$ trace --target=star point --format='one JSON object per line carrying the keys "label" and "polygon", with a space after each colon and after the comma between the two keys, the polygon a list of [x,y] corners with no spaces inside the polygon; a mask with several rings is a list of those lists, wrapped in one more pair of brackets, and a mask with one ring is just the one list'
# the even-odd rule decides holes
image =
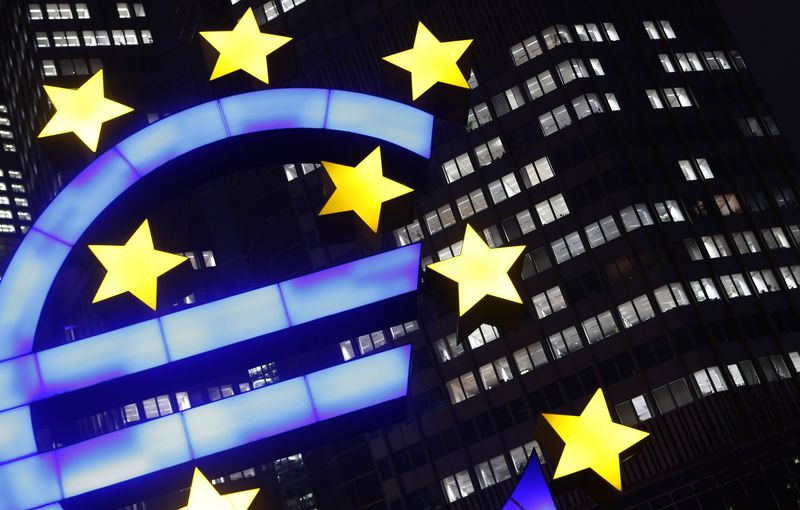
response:
{"label": "star point", "polygon": [[95,303],[129,292],[155,311],[157,305],[157,278],[189,259],[183,256],[156,250],[153,245],[153,241],[148,221],[146,219],[124,245],[89,245],[89,248],[105,268],[107,272],[93,300]]}
{"label": "star point", "polygon": [[250,506],[258,493],[261,489],[254,489],[223,495],[219,494],[215,488],[199,469],[195,468],[191,486],[188,505],[178,510],[247,510]]}
{"label": "star point", "polygon": [[325,215],[352,211],[370,228],[373,233],[377,233],[379,224],[382,205],[386,202],[412,192],[412,189],[402,184],[383,176],[380,146],[373,151],[354,167],[323,161],[322,165],[336,188],[318,215]]}
{"label": "star point", "polygon": [[106,98],[104,94],[104,85],[103,70],[101,69],[77,89],[73,89],[44,85],[45,92],[55,108],[56,112],[37,137],[42,138],[72,132],[92,151],[96,152],[103,123],[133,111],[130,107]]}
{"label": "star point", "polygon": [[437,83],[442,83],[468,89],[469,85],[457,63],[472,43],[472,39],[452,41],[439,41],[422,22],[419,22],[413,47],[407,50],[383,57],[384,60],[411,73],[412,87],[412,99],[416,100]]}
{"label": "star point", "polygon": [[269,73],[266,57],[290,41],[290,37],[271,34],[261,32],[252,9],[249,7],[232,31],[207,31],[199,33],[220,53],[209,80],[213,80],[239,70],[244,71],[265,83],[269,85]]}
{"label": "star point", "polygon": [[486,296],[492,296],[516,303],[523,303],[508,273],[511,268],[523,253],[525,246],[514,246],[495,248],[490,248],[475,230],[468,224],[466,228],[460,255],[430,265],[426,267],[458,283],[459,316],[462,316]]}
{"label": "star point", "polygon": [[598,389],[579,416],[542,413],[542,417],[565,444],[558,462],[553,478],[562,478],[584,470],[590,469],[611,485],[618,491],[622,491],[620,456],[647,437],[649,433],[619,424],[612,420],[602,389]]}

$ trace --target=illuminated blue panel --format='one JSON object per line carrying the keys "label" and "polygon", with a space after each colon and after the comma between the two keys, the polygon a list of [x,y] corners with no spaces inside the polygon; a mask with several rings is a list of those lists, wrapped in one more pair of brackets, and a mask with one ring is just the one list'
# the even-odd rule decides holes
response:
{"label": "illuminated blue panel", "polygon": [[70,247],[32,228],[24,238],[10,263],[0,284],[0,360],[6,359],[31,352],[34,335],[45,299],[52,283],[63,262],[70,251]]}
{"label": "illuminated blue panel", "polygon": [[0,510],[23,510],[49,504],[62,499],[58,478],[54,453],[50,453],[36,456],[0,466]]}
{"label": "illuminated blue panel", "polygon": [[217,101],[212,101],[180,112],[156,122],[132,135],[118,144],[117,148],[140,175],[144,175],[165,163],[192,150],[227,137],[225,126]]}
{"label": "illuminated blue panel", "polygon": [[98,157],[95,161],[73,179],[54,199],[35,223],[35,228],[52,235],[70,244],[75,244],[80,236],[98,215],[117,197],[139,178],[115,148]]}
{"label": "illuminated blue panel", "polygon": [[411,345],[406,345],[392,350],[372,355],[306,375],[306,380],[320,421],[331,418],[401,397],[406,395],[409,372]]}
{"label": "illuminated blue panel", "polygon": [[313,405],[311,401],[303,378],[296,378],[228,398],[184,412],[187,429],[193,451],[197,458],[226,450],[308,425],[316,421]]}
{"label": "illuminated blue panel", "polygon": [[86,493],[96,489],[112,485],[189,461],[191,457],[180,414],[175,414],[94,438],[56,451],[61,473],[64,495],[67,498]]}
{"label": "illuminated blue panel", "polygon": [[272,285],[161,317],[165,339],[173,361],[209,351],[285,328],[289,326],[281,297],[277,285]]}
{"label": "illuminated blue panel", "polygon": [[283,282],[279,284],[292,325],[300,324],[417,290],[418,283],[418,272],[420,260],[420,244],[414,244]]}
{"label": "illuminated blue panel", "polygon": [[518,483],[507,502],[501,510],[519,510],[520,508],[526,510],[557,510],[550,491],[540,467],[536,454],[534,453],[529,461],[522,478]]}
{"label": "illuminated blue panel", "polygon": [[154,319],[37,353],[42,376],[42,381],[45,393],[50,396],[86,387],[167,363],[168,360],[158,322]]}
{"label": "illuminated blue panel", "polygon": [[311,128],[322,129],[325,122],[328,94],[327,89],[273,89],[253,92],[224,98],[219,101],[231,136],[249,133],[288,128]]}
{"label": "illuminated blue panel", "polygon": [[37,448],[33,433],[30,410],[27,406],[0,412],[0,464],[9,460],[33,454],[37,452]]}
{"label": "illuminated blue panel", "polygon": [[331,90],[325,128],[350,132],[369,136],[390,142],[416,153],[426,158],[430,157],[433,124],[433,116],[425,112],[404,104],[377,97],[347,91]]}
{"label": "illuminated blue panel", "polygon": [[22,357],[0,362],[0,411],[23,405],[41,398],[43,394],[34,355],[27,355]]}
{"label": "illuminated blue panel", "polygon": [[36,510],[63,510],[63,507],[59,504],[51,504],[53,505],[49,505],[35,509]]}

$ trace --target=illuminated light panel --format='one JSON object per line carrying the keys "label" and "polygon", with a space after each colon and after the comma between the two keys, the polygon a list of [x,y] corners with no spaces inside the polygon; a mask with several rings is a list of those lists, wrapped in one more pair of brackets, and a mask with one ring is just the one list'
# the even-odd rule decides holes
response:
{"label": "illuminated light panel", "polygon": [[35,355],[28,355],[0,362],[0,410],[6,410],[38,400],[44,396],[36,364]]}
{"label": "illuminated light panel", "polygon": [[283,303],[277,284],[188,309],[161,317],[164,335],[172,360],[177,360],[186,358],[289,327]]}
{"label": "illuminated light panel", "polygon": [[167,363],[168,359],[158,321],[151,320],[71,343],[37,353],[40,366],[45,393],[50,396],[86,387]]}
{"label": "illuminated light panel", "polygon": [[211,101],[188,109],[165,118],[146,127],[119,143],[117,147],[126,160],[130,162],[137,173],[143,176],[167,162],[200,147],[228,137],[223,118],[217,101]]}
{"label": "illuminated light panel", "polygon": [[[186,462],[192,460],[180,413],[161,418],[126,428],[60,449],[56,451],[65,499],[79,495]],[[243,415],[240,419],[246,419]]]}
{"label": "illuminated light panel", "polygon": [[140,178],[115,149],[101,155],[73,180],[56,196],[36,222],[36,229],[49,234],[73,246],[91,223],[110,203]]}
{"label": "illuminated light panel", "polygon": [[406,395],[410,362],[411,345],[407,345],[378,354],[362,358],[313,373],[306,376],[310,393],[317,411],[318,419],[321,421],[395,399]]}
{"label": "illuminated light panel", "polygon": [[53,505],[42,506],[44,507],[39,507],[34,510],[63,510],[63,507],[59,504],[51,504]]}
{"label": "illuminated light panel", "polygon": [[184,412],[187,430],[195,456],[201,457],[223,451],[308,425],[316,421],[314,406],[310,397],[303,377],[289,380],[214,402],[213,404],[201,406]]}
{"label": "illuminated light panel", "polygon": [[325,89],[275,89],[275,90],[251,92],[221,99],[220,104],[231,136],[270,130],[293,128],[305,128],[322,129],[325,123],[327,104],[329,91]]}
{"label": "illuminated light panel", "polygon": [[12,459],[18,458],[36,453],[37,448],[31,425],[30,409],[26,406],[0,413],[0,464]]}
{"label": "illuminated light panel", "polygon": [[355,133],[385,140],[405,148],[426,158],[430,157],[433,122],[433,116],[427,113],[404,104],[376,97],[358,93],[336,90],[331,90],[325,128]]}
{"label": "illuminated light panel", "polygon": [[301,324],[373,303],[416,290],[418,285],[420,245],[417,243],[283,282],[279,284],[290,320],[293,325]]}
{"label": "illuminated light panel", "polygon": [[35,332],[43,305],[56,274],[70,251],[70,247],[32,228],[26,235],[16,251],[0,283],[0,360],[11,358],[31,352]]}
{"label": "illuminated light panel", "polygon": [[39,507],[62,499],[54,453],[50,453],[28,458],[0,466],[0,510],[20,510]]}
{"label": "illuminated light panel", "polygon": [[521,479],[518,483],[502,510],[557,510],[550,491],[543,474],[537,458],[536,453],[534,453],[529,461]]}

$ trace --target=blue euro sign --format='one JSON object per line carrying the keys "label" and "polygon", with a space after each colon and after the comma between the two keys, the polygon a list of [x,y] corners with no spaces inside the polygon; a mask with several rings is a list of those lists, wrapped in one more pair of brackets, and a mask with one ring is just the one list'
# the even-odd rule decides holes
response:
{"label": "blue euro sign", "polygon": [[[411,245],[167,315],[51,349],[33,352],[33,341],[45,300],[61,267],[80,237],[106,208],[142,178],[172,160],[208,144],[249,133],[300,128],[346,132],[392,144],[424,158],[430,157],[433,116],[412,107],[369,95],[326,89],[273,89],[228,97],[193,107],[141,129],[93,161],[54,198],[21,242],[0,284],[0,510],[59,510],[63,500],[405,396],[407,392],[411,346],[404,346],[126,428],[65,447],[39,452],[29,404],[226,347],[237,343],[418,291],[420,245]],[[269,413],[252,414],[253,408],[270,409]]]}

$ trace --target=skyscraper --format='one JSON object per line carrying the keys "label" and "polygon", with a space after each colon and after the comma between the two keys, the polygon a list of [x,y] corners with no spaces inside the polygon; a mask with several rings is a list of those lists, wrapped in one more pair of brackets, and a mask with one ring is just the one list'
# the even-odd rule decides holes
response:
{"label": "skyscraper", "polygon": [[[416,316],[296,355],[259,360],[252,369],[173,381],[163,390],[131,389],[113,397],[112,404],[79,403],[56,419],[44,407],[39,443],[55,447],[255,389],[316,366],[359,358],[392,345],[413,344],[412,378],[405,421],[347,434],[281,459],[221,464],[210,472],[221,487],[247,487],[256,478],[276,508],[369,509],[499,509],[530,458],[551,476],[554,468],[533,439],[533,426],[541,411],[577,413],[599,385],[605,389],[618,421],[652,433],[640,454],[623,465],[623,508],[796,508],[799,497],[798,415],[800,240],[796,165],[739,50],[711,1],[522,1],[288,0],[261,2],[25,3],[29,22],[14,4],[5,7],[21,29],[2,31],[16,42],[4,46],[4,91],[15,145],[48,152],[52,166],[40,176],[27,162],[11,163],[44,190],[61,186],[58,170],[74,171],[92,156],[72,148],[33,139],[47,116],[39,83],[75,86],[102,65],[109,96],[135,107],[139,113],[110,127],[101,143],[108,147],[145,123],[208,99],[264,87],[243,76],[208,84],[215,54],[196,37],[199,30],[229,29],[249,6],[264,31],[294,37],[297,78],[274,86],[329,87],[385,95],[379,59],[410,47],[420,19],[442,40],[474,38],[470,108],[463,124],[438,119],[427,185],[416,192],[414,220],[380,238],[383,248],[422,242],[424,265],[458,255],[467,222],[493,246],[526,245],[521,278],[526,311],[518,331],[504,331],[486,323],[458,343],[453,313],[426,295]],[[365,255],[356,243],[326,244],[315,218],[324,200],[319,158],[283,162],[278,167],[232,158],[230,173],[186,190],[165,192],[161,202],[130,205],[135,217],[108,220],[126,228],[149,215],[166,250],[193,254],[193,271],[170,283],[170,311]],[[49,320],[45,330],[71,332],[42,342],[56,344],[99,333],[115,323],[117,310],[80,307]],[[589,508],[592,504],[578,491],[558,495],[559,508]],[[81,275],[77,295],[91,295],[100,275]],[[146,508],[180,504],[180,493],[145,501]],[[43,76],[10,72],[31,63],[38,65]]]}

